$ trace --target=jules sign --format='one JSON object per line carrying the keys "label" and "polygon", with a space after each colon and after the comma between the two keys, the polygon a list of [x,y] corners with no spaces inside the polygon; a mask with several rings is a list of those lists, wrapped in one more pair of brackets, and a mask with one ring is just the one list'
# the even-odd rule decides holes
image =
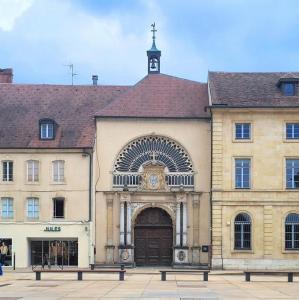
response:
{"label": "jules sign", "polygon": [[59,226],[49,226],[45,227],[44,231],[47,232],[59,232],[61,231],[61,227]]}

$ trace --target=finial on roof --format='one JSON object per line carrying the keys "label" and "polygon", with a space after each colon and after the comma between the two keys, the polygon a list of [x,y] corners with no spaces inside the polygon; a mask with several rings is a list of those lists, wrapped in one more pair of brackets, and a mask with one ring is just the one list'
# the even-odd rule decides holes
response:
{"label": "finial on roof", "polygon": [[155,44],[155,40],[156,38],[155,34],[157,31],[157,29],[155,27],[155,21],[152,25],[151,23],[152,30],[150,31],[153,33],[152,40],[153,38],[152,50],[153,48],[157,49]]}
{"label": "finial on roof", "polygon": [[155,22],[150,26],[152,27],[151,32],[153,33],[152,37],[152,41],[153,40],[151,49],[147,51],[148,61],[148,73],[160,73],[160,61],[161,51],[157,49],[155,42],[156,36],[155,34],[157,31],[156,27]]}

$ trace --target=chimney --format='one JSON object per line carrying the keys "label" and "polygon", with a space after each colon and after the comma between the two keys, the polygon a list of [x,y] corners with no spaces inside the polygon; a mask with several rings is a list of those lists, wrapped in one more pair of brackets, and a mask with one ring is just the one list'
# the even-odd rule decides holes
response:
{"label": "chimney", "polygon": [[5,69],[0,69],[0,84],[3,83],[12,83],[13,79],[13,70],[12,68],[9,68]]}
{"label": "chimney", "polygon": [[98,82],[98,75],[92,75],[92,79],[94,87],[95,86],[97,86]]}

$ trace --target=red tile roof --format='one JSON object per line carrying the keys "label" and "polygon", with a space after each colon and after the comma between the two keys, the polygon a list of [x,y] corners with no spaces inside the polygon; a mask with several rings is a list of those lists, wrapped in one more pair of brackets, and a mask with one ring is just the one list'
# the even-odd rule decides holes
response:
{"label": "red tile roof", "polygon": [[286,72],[260,73],[239,73],[217,72],[209,72],[209,82],[212,104],[215,105],[242,106],[246,107],[251,106],[266,107],[299,106],[299,93],[295,96],[284,96],[277,85],[280,78],[299,78],[299,73],[297,72],[291,74]]}
{"label": "red tile roof", "polygon": [[[105,106],[116,96],[126,91],[129,87],[121,86],[70,86],[48,85],[30,85],[8,84],[0,84],[0,148],[88,148],[93,146],[95,132],[94,119],[95,112]],[[41,141],[39,138],[39,120],[45,118],[49,118],[54,120],[58,125],[58,129],[55,140]]]}
{"label": "red tile roof", "polygon": [[210,117],[204,108],[208,105],[208,88],[206,83],[201,83],[162,74],[149,74],[136,84],[125,92],[116,97],[109,105],[96,113],[97,116],[106,117],[126,117],[171,118],[205,118]]}

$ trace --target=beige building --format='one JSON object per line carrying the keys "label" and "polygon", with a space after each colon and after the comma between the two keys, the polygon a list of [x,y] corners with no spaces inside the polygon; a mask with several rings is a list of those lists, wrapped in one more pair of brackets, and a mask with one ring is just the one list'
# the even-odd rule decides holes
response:
{"label": "beige building", "polygon": [[298,179],[299,169],[299,125],[298,121],[299,105],[299,98],[297,92],[298,74],[272,73],[219,73],[211,72],[209,76],[210,100],[212,115],[212,159],[213,163],[212,172],[212,201],[213,209],[212,228],[213,234],[212,245],[213,249],[212,266],[216,268],[234,269],[257,268],[267,268],[280,269],[299,268],[299,195],[298,191],[299,183]]}

